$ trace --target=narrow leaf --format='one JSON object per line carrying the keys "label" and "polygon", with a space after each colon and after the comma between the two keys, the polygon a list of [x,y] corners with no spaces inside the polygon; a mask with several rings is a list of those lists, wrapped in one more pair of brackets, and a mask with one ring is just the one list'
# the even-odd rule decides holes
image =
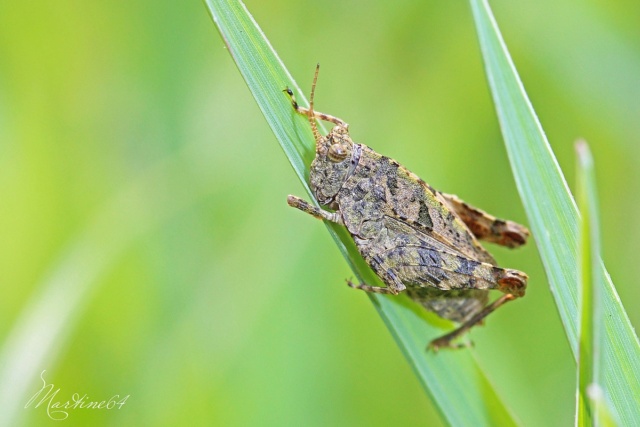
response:
{"label": "narrow leaf", "polygon": [[600,265],[600,240],[598,206],[593,158],[586,141],[579,141],[576,145],[578,161],[577,194],[580,211],[579,280],[580,297],[579,301],[580,315],[579,348],[578,367],[577,426],[606,425],[614,425],[612,414],[601,387],[601,361],[600,352],[604,326],[601,303],[603,283]]}
{"label": "narrow leaf", "polygon": [[601,319],[599,294],[599,288],[602,284],[599,273],[599,263],[600,255],[596,197],[592,157],[586,142],[581,141],[576,144],[578,160],[577,194],[581,217],[580,225],[579,254],[579,302],[580,324],[579,337],[577,426],[591,426],[595,417],[588,395],[588,386],[599,384],[599,360],[598,353],[600,344],[598,339]]}
{"label": "narrow leaf", "polygon": [[[540,254],[574,357],[578,359],[577,256],[577,244],[579,215],[575,203],[549,144],[523,87],[486,0],[470,0],[484,61],[486,72],[516,183],[526,211]],[[638,425],[640,421],[640,345],[610,278],[599,259],[596,264],[603,278],[602,305],[605,325],[604,342],[602,355],[603,361],[602,384],[605,395],[624,425]]]}

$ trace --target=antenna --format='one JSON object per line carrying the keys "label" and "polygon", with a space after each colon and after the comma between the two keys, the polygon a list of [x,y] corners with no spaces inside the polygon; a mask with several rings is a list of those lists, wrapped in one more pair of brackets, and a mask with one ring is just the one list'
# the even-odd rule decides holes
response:
{"label": "antenna", "polygon": [[315,117],[314,106],[314,98],[316,85],[319,72],[320,65],[318,62],[316,68],[311,90],[309,106],[308,115],[309,120],[316,142],[319,142],[322,137],[318,129]]}

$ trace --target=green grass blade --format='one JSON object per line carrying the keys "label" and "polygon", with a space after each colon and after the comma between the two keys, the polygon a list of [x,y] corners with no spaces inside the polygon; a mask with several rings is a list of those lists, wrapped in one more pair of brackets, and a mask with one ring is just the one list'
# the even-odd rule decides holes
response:
{"label": "green grass blade", "polygon": [[[40,383],[39,375],[45,367],[55,368],[75,330],[82,323],[83,315],[101,283],[100,279],[135,241],[170,219],[174,215],[199,201],[203,196],[202,191],[180,192],[184,188],[193,185],[193,181],[178,179],[178,170],[183,170],[184,154],[174,155],[161,160],[141,173],[104,205],[70,242],[36,288],[12,327],[10,333],[0,347],[0,400],[6,405],[0,412],[0,426],[20,425],[21,418],[26,416],[25,406],[35,385]],[[166,196],[184,193],[184,197]],[[151,193],[148,188],[159,190]]]}
{"label": "green grass blade", "polygon": [[[391,298],[374,294],[371,299],[445,421],[452,425],[465,425],[484,426],[495,425],[508,426],[516,423],[496,394],[485,374],[479,367],[470,351],[427,353],[425,347],[428,341],[444,332],[443,323],[426,314],[403,297]],[[287,86],[293,89],[300,104],[306,103],[304,96],[249,13],[241,2],[229,0],[205,0],[211,15],[241,73],[294,169],[312,199],[307,182],[308,166],[313,158],[315,143],[306,119],[294,113],[288,99],[282,91]],[[378,279],[359,256],[351,239],[344,228],[328,226],[329,231],[359,280],[375,285],[381,285]],[[309,82],[315,64],[309,64]]]}
{"label": "green grass blade", "polygon": [[603,281],[600,265],[600,239],[598,205],[593,157],[586,142],[580,140],[576,146],[578,161],[577,194],[580,213],[579,266],[579,282],[580,296],[579,300],[580,318],[578,372],[577,426],[601,425],[606,426],[616,425],[610,406],[602,392],[601,381],[601,359],[600,355],[604,324],[601,304]]}
{"label": "green grass blade", "polygon": [[599,295],[599,288],[602,284],[598,266],[600,257],[596,191],[592,157],[586,142],[580,141],[576,146],[578,160],[577,197],[581,215],[580,226],[579,253],[579,288],[580,292],[579,305],[580,320],[578,370],[578,391],[577,426],[591,426],[596,415],[588,395],[588,389],[591,384],[599,384],[599,343],[601,315]]}
{"label": "green grass blade", "polygon": [[[530,103],[503,41],[488,4],[486,0],[471,0],[472,8],[488,79],[518,190],[522,199],[571,348],[576,359],[578,355],[577,262],[578,211],[553,153]],[[605,395],[624,425],[637,425],[640,421],[640,345],[610,278],[599,260],[598,268],[603,278],[602,305],[605,313],[605,332],[603,338],[602,367],[602,380]]]}

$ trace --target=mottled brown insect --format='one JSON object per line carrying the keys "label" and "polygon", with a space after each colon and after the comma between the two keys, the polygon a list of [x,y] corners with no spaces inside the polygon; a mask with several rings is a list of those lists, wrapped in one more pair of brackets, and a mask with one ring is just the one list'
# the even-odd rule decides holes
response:
{"label": "mottled brown insect", "polygon": [[[513,248],[524,244],[529,234],[526,228],[513,222],[498,219],[467,204],[455,196],[437,191],[396,161],[350,139],[347,122],[313,110],[313,102],[319,67],[316,69],[308,109],[298,106],[291,89],[286,89],[295,110],[309,118],[316,142],[316,156],[311,165],[309,183],[317,201],[334,212],[322,210],[295,196],[288,196],[288,204],[313,216],[345,226],[352,236],[361,255],[387,286],[376,287],[365,284],[356,285],[348,281],[349,286],[369,292],[396,294],[404,291],[415,301],[442,317],[462,324],[456,330],[430,342],[430,348],[453,347],[452,342],[504,303],[524,295],[528,277],[524,272],[497,267],[495,259],[478,243],[480,239]],[[321,136],[315,119],[331,122],[335,125],[327,136]],[[489,290],[498,290],[506,294],[488,304]]]}

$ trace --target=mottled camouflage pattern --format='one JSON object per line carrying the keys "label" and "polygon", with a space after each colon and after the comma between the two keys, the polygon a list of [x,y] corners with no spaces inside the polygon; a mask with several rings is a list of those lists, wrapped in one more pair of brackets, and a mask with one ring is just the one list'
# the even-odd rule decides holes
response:
{"label": "mottled camouflage pattern", "polygon": [[[328,212],[317,208],[294,196],[289,196],[289,204],[314,216],[344,225],[351,234],[360,253],[385,284],[385,288],[348,284],[365,291],[396,294],[404,290],[415,301],[444,318],[463,323],[461,328],[431,343],[434,348],[449,346],[451,341],[505,302],[524,295],[527,278],[526,274],[516,270],[498,268],[493,258],[478,242],[479,237],[511,248],[523,244],[528,236],[527,229],[513,222],[500,220],[468,205],[454,196],[438,192],[397,162],[351,140],[346,123],[337,118],[321,113],[299,107],[292,96],[294,108],[299,112],[309,116],[316,140],[316,156],[310,168],[310,184],[317,201],[336,212]],[[315,117],[337,124],[326,137],[319,134],[315,124]],[[492,288],[506,293],[502,299],[487,307],[488,293]]]}

